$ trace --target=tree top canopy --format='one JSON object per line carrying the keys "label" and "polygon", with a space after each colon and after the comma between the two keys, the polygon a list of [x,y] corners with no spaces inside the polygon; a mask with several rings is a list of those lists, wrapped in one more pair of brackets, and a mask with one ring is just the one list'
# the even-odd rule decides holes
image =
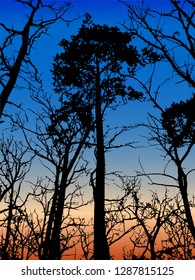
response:
{"label": "tree top canopy", "polygon": [[181,101],[178,103],[172,103],[171,107],[167,108],[162,114],[162,123],[164,128],[167,132],[168,138],[169,143],[172,143],[174,140],[174,145],[177,147],[182,147],[186,144],[195,144],[195,116],[194,112],[195,104],[195,95],[194,95],[189,99],[185,102]]}
{"label": "tree top canopy", "polygon": [[63,52],[57,54],[54,60],[52,73],[53,73],[55,92],[61,94],[66,93],[66,97],[71,94],[78,93],[81,95],[81,91],[85,95],[90,92],[92,98],[94,87],[96,83],[97,75],[99,75],[101,92],[105,100],[103,102],[108,102],[108,97],[110,105],[114,101],[116,96],[120,96],[123,98],[128,96],[128,99],[138,99],[143,96],[141,93],[133,92],[132,88],[127,86],[125,72],[129,71],[132,75],[134,75],[138,65],[142,64],[143,58],[138,51],[136,47],[130,44],[132,36],[129,32],[123,32],[117,27],[110,27],[107,25],[99,25],[95,24],[90,20],[85,20],[79,30],[77,35],[72,35],[70,40],[64,39],[60,42],[60,46],[63,48]]}

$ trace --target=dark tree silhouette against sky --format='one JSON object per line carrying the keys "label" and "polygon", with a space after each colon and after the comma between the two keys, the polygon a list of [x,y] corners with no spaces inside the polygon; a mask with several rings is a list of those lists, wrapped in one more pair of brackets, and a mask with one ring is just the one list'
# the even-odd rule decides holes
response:
{"label": "dark tree silhouette against sky", "polygon": [[[0,26],[5,33],[7,34],[0,49],[0,68],[1,72],[0,79],[1,77],[0,84],[2,88],[0,99],[0,117],[1,117],[5,107],[13,90],[17,85],[18,77],[22,78],[27,84],[30,88],[35,87],[35,83],[41,84],[41,81],[38,70],[31,58],[31,52],[37,40],[39,40],[42,35],[47,35],[49,28],[59,20],[63,21],[68,22],[64,17],[70,6],[68,2],[63,6],[58,7],[52,4],[45,4],[42,0],[32,1],[18,0],[19,3],[29,9],[29,13],[26,21],[24,25],[20,30],[15,28],[12,24],[10,27],[1,22]],[[16,44],[17,48],[17,52],[14,53],[9,51],[13,44]],[[51,13],[49,18],[45,18],[44,15],[48,9]],[[20,42],[18,47],[17,45],[19,40]],[[41,11],[42,15],[39,14]]]}
{"label": "dark tree silhouette against sky", "polygon": [[195,98],[194,94],[195,80],[194,72],[195,44],[194,32],[195,4],[193,0],[165,0],[161,1],[141,0],[114,0],[110,1],[76,0],[69,1],[39,0],[2,0],[0,4],[1,13],[0,38],[0,161],[0,259],[31,259],[48,260],[83,259],[87,260],[132,259],[195,259],[195,229],[194,218],[195,212],[194,191],[195,169],[194,163],[195,143]]}
{"label": "dark tree silhouette against sky", "polygon": [[[191,152],[195,144],[194,133],[195,118],[194,115],[194,94],[195,80],[194,73],[195,65],[194,61],[195,57],[195,40],[194,36],[195,26],[194,22],[195,12],[195,5],[194,1],[188,0],[184,1],[170,0],[171,8],[167,11],[156,10],[148,6],[143,2],[142,6],[137,7],[127,3],[126,1],[121,1],[128,7],[130,27],[126,26],[130,33],[133,33],[137,39],[141,41],[147,48],[151,47],[161,55],[163,55],[163,61],[167,63],[172,71],[172,73],[161,85],[160,81],[156,91],[152,91],[152,84],[156,83],[155,68],[148,83],[149,84],[140,83],[154,105],[160,112],[161,118],[149,114],[151,122],[150,128],[152,132],[153,139],[157,141],[163,149],[165,153],[175,165],[177,170],[177,177],[176,179],[183,201],[190,231],[195,241],[195,229],[190,206],[190,202],[188,196],[188,176],[194,169],[192,168],[189,172],[185,173],[184,162]],[[178,102],[172,102],[168,108],[164,108],[164,104],[159,102],[159,98],[161,86],[173,77],[175,85],[184,83],[189,87],[189,91],[183,92],[182,101]],[[186,94],[190,92],[190,99]]]}
{"label": "dark tree silhouette against sky", "polygon": [[60,94],[62,100],[71,100],[70,105],[77,113],[86,128],[93,124],[95,132],[95,152],[96,162],[95,179],[92,179],[94,198],[94,259],[110,259],[109,249],[106,238],[105,217],[105,170],[106,166],[105,159],[104,134],[104,123],[105,113],[109,108],[113,108],[118,104],[127,102],[129,100],[139,99],[142,95],[134,91],[127,85],[125,76],[123,75],[124,67],[133,73],[135,72],[137,64],[140,63],[140,58],[136,48],[130,45],[131,35],[121,32],[118,27],[109,27],[106,25],[95,25],[91,20],[89,14],[76,36],[71,36],[71,41],[63,39],[60,44],[64,50],[61,54],[57,54],[55,58],[53,71],[55,91]]}

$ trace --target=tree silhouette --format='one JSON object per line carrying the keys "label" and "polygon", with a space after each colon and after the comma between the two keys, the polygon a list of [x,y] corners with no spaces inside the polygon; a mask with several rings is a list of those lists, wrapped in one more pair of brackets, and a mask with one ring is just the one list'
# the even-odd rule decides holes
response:
{"label": "tree silhouette", "polygon": [[[186,216],[188,223],[189,229],[195,241],[195,226],[193,220],[192,214],[190,209],[190,205],[188,195],[188,181],[187,179],[189,172],[187,174],[184,170],[183,163],[186,158],[189,154],[195,144],[195,117],[193,112],[195,104],[195,95],[191,98],[183,102],[178,103],[174,103],[167,109],[162,113],[162,126],[166,132],[162,136],[157,138],[169,156],[173,161],[177,167],[177,178],[179,190],[180,190],[184,205]],[[185,149],[182,156],[179,151],[183,148]]]}
{"label": "tree silhouette", "polygon": [[[189,196],[189,187],[188,178],[191,173],[195,171],[193,166],[188,170],[186,170],[185,163],[186,161],[193,151],[195,140],[194,136],[195,130],[195,120],[193,112],[194,108],[194,95],[190,99],[176,103],[174,102],[170,107],[163,109],[155,100],[154,104],[161,112],[161,116],[157,117],[150,114],[148,119],[149,123],[143,125],[149,128],[149,132],[148,139],[150,143],[158,143],[162,149],[165,158],[168,158],[168,161],[163,172],[145,172],[143,166],[141,166],[142,171],[138,175],[148,177],[151,185],[154,185],[178,189],[182,199],[186,217],[186,222],[190,232],[195,241],[195,227],[191,208],[191,204]],[[167,167],[171,162],[176,169],[176,175],[167,172]],[[162,178],[159,182],[152,177],[157,177]],[[166,181],[164,183],[162,179]]]}
{"label": "tree silhouette", "polygon": [[126,211],[129,215],[131,223],[129,230],[130,234],[130,245],[126,248],[130,248],[127,252],[125,247],[124,250],[124,259],[151,259],[155,260],[172,259],[193,259],[194,257],[193,251],[194,245],[193,238],[188,228],[185,216],[185,212],[180,194],[176,194],[172,198],[167,188],[162,198],[158,195],[157,191],[152,193],[150,201],[144,201],[140,193],[141,189],[138,189],[131,193],[132,197],[128,207],[126,207]]}
{"label": "tree silhouette", "polygon": [[[84,201],[83,187],[79,185],[75,185],[73,190],[69,191],[66,188],[66,195],[64,198],[62,219],[60,221],[60,232],[57,237],[57,242],[54,244],[53,237],[55,233],[55,229],[58,225],[55,221],[55,213],[52,208],[53,208],[54,201],[57,205],[58,203],[55,199],[56,193],[55,195],[56,190],[52,190],[52,185],[50,181],[42,178],[38,178],[36,183],[30,183],[33,187],[32,199],[36,202],[36,206],[41,207],[43,215],[38,214],[36,209],[29,215],[26,209],[26,219],[27,227],[31,233],[28,240],[28,253],[33,252],[33,256],[41,260],[46,259],[61,259],[66,257],[66,255],[70,255],[71,249],[74,249],[76,251],[77,246],[79,246],[83,233],[83,228],[87,227],[87,223],[86,223],[84,218],[77,217],[73,217],[72,214],[73,211],[82,209],[83,206],[88,205]],[[50,248],[55,245],[57,247]]]}
{"label": "tree silhouette", "polygon": [[195,50],[194,35],[195,26],[194,22],[195,12],[195,6],[194,1],[188,0],[176,1],[178,0],[170,0],[170,7],[168,11],[161,11],[153,9],[144,3],[140,6],[136,6],[129,4],[126,1],[118,0],[127,6],[130,23],[128,27],[126,24],[124,28],[128,29],[131,34],[133,33],[148,48],[152,47],[156,51],[160,53],[169,64],[176,75],[180,78],[180,82],[183,81],[187,82],[191,87],[195,88],[194,69]]}
{"label": "tree silhouette", "polygon": [[[4,40],[0,49],[0,71],[1,69],[0,84],[2,89],[0,97],[0,117],[1,117],[6,104],[7,104],[10,96],[13,90],[17,84],[18,78],[22,78],[32,90],[33,87],[35,90],[35,82],[41,84],[41,80],[36,66],[31,59],[31,52],[36,42],[42,35],[47,35],[50,27],[59,20],[62,20],[67,23],[70,22],[63,17],[69,9],[71,5],[67,2],[64,6],[57,7],[54,3],[50,4],[44,4],[44,1],[40,0],[33,1],[27,0],[18,0],[15,2],[18,2],[25,6],[29,11],[26,22],[21,30],[17,29],[12,25],[11,27],[7,26],[3,23],[0,23],[0,27],[2,30],[2,34],[6,33]],[[14,52],[10,50],[13,45],[18,43],[20,39],[20,44],[18,48]],[[50,12],[50,18],[45,17],[45,12]]]}
{"label": "tree silhouette", "polygon": [[[75,113],[67,103],[66,111],[62,111],[61,109],[55,109],[50,98],[46,94],[40,95],[34,95],[33,99],[41,110],[38,112],[34,112],[36,119],[35,129],[28,128],[28,124],[19,118],[13,120],[15,127],[19,127],[23,134],[29,150],[35,154],[38,158],[43,160],[43,166],[50,172],[50,180],[53,184],[53,192],[48,214],[48,220],[45,226],[45,232],[42,244],[41,259],[61,259],[62,253],[60,241],[61,239],[62,223],[64,220],[64,214],[65,204],[69,203],[65,200],[71,196],[67,193],[69,185],[75,185],[75,191],[72,191],[72,196],[75,198],[78,194],[81,187],[77,180],[86,170],[88,162],[84,160],[83,153],[87,139],[89,135],[90,129],[83,128],[82,123]],[[80,206],[74,206],[71,204],[70,209],[76,209],[86,204],[82,200]],[[31,142],[30,138],[30,134],[33,139]]]}
{"label": "tree silhouette", "polygon": [[[163,225],[163,228],[168,238],[161,240],[162,246],[162,250],[159,256],[160,258],[165,259],[175,260],[182,259],[195,259],[194,250],[195,244],[193,236],[189,229],[188,222],[186,218],[185,209],[181,195],[182,194],[178,194],[173,201],[169,206],[169,210],[175,213],[172,215],[168,222]],[[194,207],[193,205],[190,206]]]}
{"label": "tree silhouette", "polygon": [[[147,48],[151,48],[163,56],[163,62],[167,62],[174,74],[176,83],[184,83],[189,87],[193,89],[195,87],[194,72],[195,45],[194,44],[194,28],[195,30],[194,19],[195,14],[194,7],[194,2],[190,0],[178,1],[174,0],[170,0],[170,7],[169,11],[158,11],[144,5],[138,7],[125,3],[125,1],[121,1],[128,7],[130,23],[131,28],[126,26],[130,33],[135,35],[136,38],[141,40],[141,42]],[[194,142],[194,125],[195,121],[193,112],[194,108],[194,95],[193,92],[190,99],[185,98],[185,101],[177,102],[172,103],[169,108],[163,108],[158,99],[160,90],[162,91],[162,86],[172,79],[171,75],[162,82],[159,81],[158,85],[154,91],[155,77],[156,66],[155,64],[151,75],[146,82],[139,79],[135,79],[152,102],[154,106],[161,114],[156,116],[149,113],[149,128],[151,132],[149,137],[151,141],[155,141],[159,143],[165,154],[175,165],[177,170],[177,176],[173,176],[165,172],[160,174],[165,177],[175,181],[167,185],[179,188],[183,201],[186,213],[186,218],[188,222],[189,229],[193,237],[195,237],[195,230],[188,195],[188,175],[194,170],[193,167],[190,171],[185,172],[184,162],[193,150]],[[168,23],[172,23],[172,28],[164,28]],[[159,185],[164,185],[159,183],[154,182]]]}
{"label": "tree silhouette", "polygon": [[[156,11],[144,5],[140,7],[124,4],[129,8],[130,24],[123,33],[118,27],[94,24],[88,13],[77,34],[61,41],[62,52],[55,56],[52,72],[55,93],[50,96],[44,93],[38,71],[32,60],[32,48],[42,35],[47,34],[52,24],[61,19],[65,21],[64,16],[71,5],[68,3],[61,8],[42,0],[18,0],[19,4],[24,5],[29,13],[21,30],[0,23],[0,28],[5,35],[0,53],[1,85],[2,116],[6,117],[0,143],[0,225],[1,229],[0,244],[0,259],[34,259],[57,260],[66,258],[93,259],[112,259],[116,257],[112,251],[121,241],[124,259],[194,259],[195,237],[195,229],[193,214],[194,201],[191,200],[189,178],[195,170],[192,165],[187,169],[186,163],[194,151],[195,137],[195,95],[171,102],[165,106],[159,95],[166,82],[176,81],[176,85],[186,84],[190,91],[194,86],[194,3],[190,0],[179,1],[171,0],[172,8],[167,12]],[[162,172],[146,172],[140,161],[141,170],[134,175],[125,175],[123,171],[112,170],[113,166],[107,160],[107,154],[114,149],[134,146],[129,140],[124,139],[124,134],[130,132],[131,125],[113,126],[109,116],[118,112],[118,108],[134,100],[144,100],[147,96],[154,108],[148,114],[146,123],[132,126],[150,129],[144,132],[152,150],[154,146],[160,147],[163,157],[167,162]],[[4,109],[6,104],[10,103],[10,93],[19,85],[25,85],[21,79],[25,81],[30,92],[33,106],[26,111],[19,107],[19,113],[7,115]],[[146,196],[146,190],[141,183],[140,177],[149,180],[149,186],[165,187],[165,192],[161,195],[161,191],[152,189],[150,197]],[[170,66],[171,72],[164,73],[156,79],[156,72],[163,63]],[[87,211],[90,217],[86,219],[85,211],[89,204],[94,208],[94,212]],[[10,55],[16,41],[20,43],[18,51]],[[169,22],[174,23],[168,28],[163,27]],[[141,41],[141,45],[133,46],[134,38],[136,43]],[[147,73],[143,75],[145,68]]]}
{"label": "tree silhouette", "polygon": [[95,180],[93,179],[94,205],[94,259],[110,259],[109,250],[106,238],[104,200],[105,202],[105,161],[104,130],[103,125],[104,121],[105,111],[110,108],[116,108],[117,104],[142,97],[141,93],[133,91],[127,86],[125,77],[122,70],[126,69],[134,74],[137,65],[141,60],[135,47],[130,45],[131,37],[128,33],[123,33],[116,27],[112,27],[95,25],[91,20],[89,15],[84,22],[77,35],[71,36],[71,41],[66,40],[62,40],[60,45],[64,50],[61,54],[57,54],[54,61],[53,68],[54,85],[56,93],[61,94],[61,98],[66,103],[68,98],[70,105],[75,111],[86,129],[90,125],[95,134],[94,139],[96,161]]}
{"label": "tree silhouette", "polygon": [[[0,163],[0,200],[3,204],[3,207],[0,211],[0,215],[1,225],[4,229],[2,232],[1,240],[2,239],[0,246],[1,255],[2,259],[19,259],[21,255],[18,249],[22,247],[22,241],[21,246],[17,245],[17,235],[19,235],[17,230],[22,220],[23,216],[23,212],[22,208],[29,196],[29,193],[23,201],[20,196],[22,185],[27,173],[29,173],[32,161],[34,156],[28,154],[28,148],[23,146],[22,142],[18,142],[12,137],[5,140],[3,136],[0,142],[0,154],[1,158]],[[15,227],[15,230],[12,228]],[[21,252],[22,255],[22,249]]]}
{"label": "tree silhouette", "polygon": [[[174,188],[178,188],[182,198],[184,206],[187,223],[192,236],[195,238],[195,228],[191,210],[191,204],[189,198],[189,189],[188,178],[191,173],[195,171],[193,167],[186,172],[184,164],[186,160],[189,156],[193,149],[195,142],[194,134],[195,132],[195,120],[193,112],[194,108],[194,96],[188,100],[177,103],[173,103],[169,108],[163,109],[158,105],[162,112],[161,114],[161,118],[157,118],[152,115],[148,115],[150,116],[148,125],[145,125],[150,129],[149,137],[149,141],[158,143],[163,150],[165,157],[170,158],[168,163],[172,162],[176,168],[176,175],[166,173],[166,166],[164,172],[160,173],[147,173],[142,169],[142,173],[139,174],[143,175],[148,176],[151,184],[154,185],[164,186]],[[158,176],[169,180],[169,182],[157,182],[152,179],[152,176]]]}
{"label": "tree silhouette", "polygon": [[165,130],[166,130],[167,134],[165,135],[166,139],[166,142],[170,145],[170,150],[173,150],[173,147],[180,148],[189,145],[189,150],[195,143],[195,117],[193,112],[195,105],[195,95],[192,96],[192,97],[184,102],[185,101],[181,101],[178,103],[172,103],[172,104],[168,109],[167,107],[163,113],[162,111],[162,125]]}

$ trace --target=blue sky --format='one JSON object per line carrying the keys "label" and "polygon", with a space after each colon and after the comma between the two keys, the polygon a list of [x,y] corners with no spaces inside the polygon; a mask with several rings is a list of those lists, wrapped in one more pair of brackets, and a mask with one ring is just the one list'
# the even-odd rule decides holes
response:
{"label": "blue sky", "polygon": [[[65,23],[60,22],[53,26],[50,32],[51,36],[44,36],[36,43],[32,53],[32,60],[43,75],[44,87],[49,93],[53,92],[51,84],[52,80],[50,70],[52,66],[53,57],[61,50],[58,44],[62,38],[69,39],[71,34],[76,34],[84,18],[80,18],[79,20],[72,22],[68,28]],[[107,24],[111,26],[120,25],[125,19],[128,26],[128,15],[126,7],[117,0],[97,1],[93,0],[83,1],[73,1],[72,2],[73,7],[67,13],[67,18],[71,19],[80,15],[87,13],[91,14],[95,23],[100,24]],[[147,167],[147,172],[161,169],[164,165],[160,152],[154,148],[140,148],[138,149],[119,152],[117,151],[107,156],[108,161],[111,165],[111,167],[122,170],[126,173],[132,173],[139,168],[138,158],[141,158],[143,165]],[[127,107],[123,108],[116,112],[111,112],[108,116],[108,122],[116,125],[120,122],[133,123],[145,120],[148,111],[154,110],[149,102],[143,103],[135,102],[131,102]],[[4,0],[0,2],[0,14],[1,20],[10,26],[18,26],[19,29],[25,19],[26,10],[23,5],[17,3],[13,0]],[[171,81],[162,88],[159,99],[163,106],[168,106],[174,100],[176,101],[190,96],[191,91],[183,84],[176,85]],[[24,108],[30,108],[32,103],[27,90],[20,91],[15,89],[11,96],[10,100],[18,104],[23,103]],[[138,129],[130,133],[127,137],[133,141],[139,140],[144,146],[147,143],[144,138],[146,131]],[[157,78],[154,83],[164,79],[171,70],[165,65],[160,64],[157,70]],[[146,2],[154,8],[165,9],[169,6],[169,0],[161,0],[157,1],[147,0]],[[138,75],[144,80],[148,79],[149,69],[146,69]],[[6,112],[13,112],[15,109],[7,105]],[[141,1],[131,0],[130,3],[136,4]],[[192,157],[188,165],[195,164]]]}
{"label": "blue sky", "polygon": [[[65,23],[59,22],[54,25],[50,31],[50,36],[42,36],[34,46],[31,57],[33,61],[43,75],[45,82],[46,90],[51,91],[51,75],[50,70],[52,66],[53,57],[62,50],[57,44],[64,38],[69,39],[71,34],[76,34],[78,29],[81,25],[83,18],[82,16],[81,18],[71,23],[71,24],[68,28]],[[106,24],[114,26],[117,25],[122,28],[121,25],[126,19],[126,24],[128,27],[128,17],[127,8],[123,4],[116,0],[99,1],[93,0],[89,0],[85,1],[81,0],[76,1],[72,0],[72,8],[67,13],[67,19],[72,19],[72,18],[84,15],[86,12],[92,15],[93,22],[100,24]],[[0,13],[2,21],[6,23],[10,26],[16,26],[20,29],[25,19],[26,8],[22,5],[13,0],[2,0],[0,3]],[[163,0],[156,1],[152,0],[146,0],[146,3],[152,7],[152,8],[165,9],[169,6],[169,0]],[[172,93],[166,97],[172,101],[173,96],[175,96],[174,92],[175,85],[170,83],[169,84],[169,90]],[[161,64],[160,67],[160,72],[161,79],[165,73],[166,75],[167,68]],[[131,0],[127,2],[129,3],[137,4],[141,1]],[[148,79],[148,71],[147,74],[143,70],[143,78]],[[177,96],[181,97],[180,92],[177,91]],[[182,85],[178,88],[182,91]],[[20,92],[16,99],[20,98]],[[14,99],[14,94],[10,97]],[[14,48],[18,45],[14,44]]]}

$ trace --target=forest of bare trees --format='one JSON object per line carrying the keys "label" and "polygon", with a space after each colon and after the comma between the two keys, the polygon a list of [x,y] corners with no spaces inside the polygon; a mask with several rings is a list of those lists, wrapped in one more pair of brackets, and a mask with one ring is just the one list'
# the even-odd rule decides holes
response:
{"label": "forest of bare trees", "polygon": [[[194,152],[195,144],[195,78],[194,74],[195,42],[195,5],[193,0],[169,0],[169,5],[161,9],[155,9],[144,1],[136,5],[127,0],[117,0],[128,11],[128,18],[116,26],[95,23],[90,14],[69,16],[72,6],[69,2],[62,5],[51,1],[37,0],[17,0],[17,5],[24,8],[24,20],[19,27],[10,21],[10,25],[1,21],[0,76],[0,209],[0,259],[5,260],[27,260],[32,259],[45,260],[78,259],[90,260],[133,259],[171,260],[186,259],[195,259],[195,198],[194,194],[195,170]],[[58,48],[50,64],[50,75],[46,81],[39,68],[39,45],[43,37],[50,37],[59,23],[63,26],[60,37],[55,43]],[[81,22],[76,32],[69,37],[66,36],[73,22]],[[17,103],[18,92],[22,101]],[[126,112],[125,118],[120,112]]]}

